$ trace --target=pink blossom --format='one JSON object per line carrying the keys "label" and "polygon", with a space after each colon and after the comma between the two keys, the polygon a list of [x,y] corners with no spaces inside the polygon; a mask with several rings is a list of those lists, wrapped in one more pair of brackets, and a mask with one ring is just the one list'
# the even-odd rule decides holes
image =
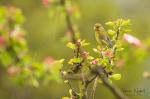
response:
{"label": "pink blossom", "polygon": [[16,66],[11,66],[7,69],[7,73],[11,76],[13,76],[19,73],[20,72],[20,68]]}
{"label": "pink blossom", "polygon": [[107,56],[109,56],[111,54],[110,51],[105,51],[105,53],[103,53]]}
{"label": "pink blossom", "polygon": [[5,40],[3,36],[0,36],[0,46],[3,46],[5,42]]}
{"label": "pink blossom", "polygon": [[141,41],[137,38],[133,36],[128,34],[124,34],[124,40],[131,44],[132,44],[136,46],[140,46],[141,45]]}
{"label": "pink blossom", "polygon": [[104,52],[104,55],[110,58],[114,57],[113,56],[112,52],[108,50]]}
{"label": "pink blossom", "polygon": [[93,60],[91,63],[91,64],[96,65],[98,64],[98,60]]}
{"label": "pink blossom", "polygon": [[49,0],[42,0],[43,5],[46,7],[50,6],[49,5]]}
{"label": "pink blossom", "polygon": [[53,58],[49,56],[50,57],[45,58],[43,62],[45,63],[43,64],[47,64],[45,65],[49,66],[55,61],[54,58]]}
{"label": "pink blossom", "polygon": [[81,54],[81,55],[83,58],[87,58],[89,56],[89,52],[83,51]]}
{"label": "pink blossom", "polygon": [[25,34],[24,33],[21,29],[20,27],[15,27],[15,29],[10,32],[10,37],[20,39],[24,38]]}

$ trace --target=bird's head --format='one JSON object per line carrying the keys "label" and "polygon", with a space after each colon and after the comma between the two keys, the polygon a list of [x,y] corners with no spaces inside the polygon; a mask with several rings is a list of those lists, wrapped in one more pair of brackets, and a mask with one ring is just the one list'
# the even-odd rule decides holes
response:
{"label": "bird's head", "polygon": [[101,30],[103,27],[100,23],[96,23],[94,26],[94,31],[101,31]]}

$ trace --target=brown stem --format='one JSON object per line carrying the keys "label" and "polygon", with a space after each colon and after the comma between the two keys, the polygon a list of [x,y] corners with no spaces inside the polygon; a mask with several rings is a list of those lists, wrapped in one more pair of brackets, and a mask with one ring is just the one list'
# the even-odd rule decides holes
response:
{"label": "brown stem", "polygon": [[76,41],[75,35],[75,31],[73,27],[73,25],[71,21],[71,17],[68,11],[67,10],[66,6],[65,5],[66,0],[61,0],[60,2],[61,4],[64,8],[66,14],[65,18],[68,30],[72,33],[71,34],[72,42],[75,43],[76,43],[77,39]]}

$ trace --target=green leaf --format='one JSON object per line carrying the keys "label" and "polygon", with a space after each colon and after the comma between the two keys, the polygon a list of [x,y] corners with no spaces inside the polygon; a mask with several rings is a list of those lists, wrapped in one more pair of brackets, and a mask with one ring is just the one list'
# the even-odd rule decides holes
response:
{"label": "green leaf", "polygon": [[67,47],[72,49],[75,50],[76,49],[76,45],[71,42],[67,43],[66,47],[67,45]]}
{"label": "green leaf", "polygon": [[131,20],[129,18],[128,20],[124,20],[122,23],[122,26],[127,26],[131,25]]}
{"label": "green leaf", "polygon": [[93,50],[95,53],[99,53],[98,49],[94,48]]}
{"label": "green leaf", "polygon": [[112,22],[111,22],[104,23],[108,26],[112,26],[116,25]]}
{"label": "green leaf", "polygon": [[0,7],[0,24],[4,24],[7,20],[6,19],[6,9],[4,7]]}
{"label": "green leaf", "polygon": [[86,40],[82,40],[81,43],[82,48],[83,47],[88,45],[91,44],[84,41]]}
{"label": "green leaf", "polygon": [[21,24],[24,23],[25,19],[23,15],[22,16],[22,11],[20,9],[16,9],[16,11],[14,15],[13,16],[13,17],[17,24]]}
{"label": "green leaf", "polygon": [[2,63],[5,67],[9,66],[11,63],[12,65],[13,59],[9,53],[7,52],[3,52],[1,53],[0,54],[0,59]]}
{"label": "green leaf", "polygon": [[115,80],[120,80],[122,76],[120,75],[122,74],[114,74],[110,77]]}
{"label": "green leaf", "polygon": [[64,59],[60,59],[62,60],[58,60],[53,63],[50,69],[50,71],[51,75],[49,75],[53,78],[52,79],[58,82],[62,82],[61,75],[60,74],[60,70],[61,70],[63,65]]}
{"label": "green leaf", "polygon": [[83,60],[80,58],[72,58],[74,59],[70,59],[68,63],[69,64],[73,65],[75,63],[79,63]]}
{"label": "green leaf", "polygon": [[35,87],[39,87],[39,83],[35,78],[31,78],[31,84]]}
{"label": "green leaf", "polygon": [[91,56],[88,56],[87,59],[89,60],[93,60],[95,58]]}
{"label": "green leaf", "polygon": [[116,52],[117,51],[123,51],[125,49],[123,48],[117,48]]}
{"label": "green leaf", "polygon": [[62,97],[62,99],[70,99],[72,98],[66,97]]}
{"label": "green leaf", "polygon": [[111,36],[115,35],[116,33],[116,32],[112,30],[108,30],[108,34]]}

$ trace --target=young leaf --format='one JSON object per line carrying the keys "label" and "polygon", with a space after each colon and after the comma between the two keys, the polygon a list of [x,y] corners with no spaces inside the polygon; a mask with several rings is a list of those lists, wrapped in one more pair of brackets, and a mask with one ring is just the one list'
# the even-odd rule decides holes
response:
{"label": "young leaf", "polygon": [[72,98],[66,97],[62,97],[62,99],[70,99]]}
{"label": "young leaf", "polygon": [[74,59],[70,59],[68,63],[68,64],[72,64],[71,65],[75,63],[79,63],[83,60],[80,58],[72,58]]}
{"label": "young leaf", "polygon": [[110,77],[115,80],[120,80],[122,76],[120,75],[122,74],[114,74]]}
{"label": "young leaf", "polygon": [[72,49],[75,50],[76,49],[76,45],[71,42],[67,43],[66,47],[67,45],[67,47]]}
{"label": "young leaf", "polygon": [[63,63],[64,59],[60,59],[62,60],[58,60],[53,63],[50,69],[50,71],[52,79],[58,82],[61,82],[62,80],[60,76],[60,71],[63,65]]}
{"label": "young leaf", "polygon": [[108,26],[114,26],[114,23],[112,22],[111,22],[104,23]]}
{"label": "young leaf", "polygon": [[81,46],[83,46],[83,47],[88,45],[91,44],[84,41],[86,40],[82,40],[81,42]]}
{"label": "young leaf", "polygon": [[131,25],[131,20],[127,19],[129,20],[125,20],[122,22],[122,26],[127,26]]}
{"label": "young leaf", "polygon": [[108,34],[111,36],[114,36],[112,35],[116,34],[116,32],[112,30],[108,30]]}

